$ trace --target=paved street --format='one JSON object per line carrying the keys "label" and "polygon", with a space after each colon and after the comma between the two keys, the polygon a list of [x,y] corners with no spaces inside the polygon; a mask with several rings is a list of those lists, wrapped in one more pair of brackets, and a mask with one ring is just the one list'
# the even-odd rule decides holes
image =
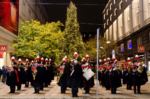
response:
{"label": "paved street", "polygon": [[[44,91],[40,91],[40,94],[32,94],[34,93],[34,89],[30,86],[29,88],[24,88],[24,84],[22,87],[22,90],[20,91],[16,91],[16,93],[14,94],[9,94],[9,90],[10,91],[8,86],[4,84],[0,83],[0,97],[1,99],[8,98],[6,99],[10,98],[12,99],[18,98],[16,99],[21,98],[25,98],[23,99],[30,98],[39,98],[37,99],[42,98],[44,99],[45,97],[46,99],[50,98],[54,99],[53,98],[57,99],[72,98],[71,89],[68,88],[66,92],[66,94],[60,94],[60,88],[61,87],[57,86],[56,81],[56,77],[55,79],[49,87],[44,89]],[[133,91],[131,90],[126,90],[125,85],[122,87],[117,89],[117,93],[119,94],[110,94],[110,91],[106,91],[104,87],[103,89],[100,85],[99,88],[99,96],[96,96],[96,85],[95,87],[91,89],[90,93],[91,93],[90,95],[86,95],[84,94],[84,90],[79,89],[78,98],[79,99],[96,98],[108,98],[106,99],[113,98],[128,98],[132,99],[131,98],[141,99],[145,98],[143,99],[150,99],[150,83],[145,84],[147,85],[142,86],[141,91],[144,94],[133,94]]]}

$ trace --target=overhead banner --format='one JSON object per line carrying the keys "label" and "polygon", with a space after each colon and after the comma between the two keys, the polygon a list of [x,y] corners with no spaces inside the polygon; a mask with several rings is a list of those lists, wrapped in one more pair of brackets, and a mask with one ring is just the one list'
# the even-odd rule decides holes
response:
{"label": "overhead banner", "polygon": [[14,34],[18,35],[18,30],[19,16],[19,0],[0,0],[0,26],[1,26],[8,30]]}

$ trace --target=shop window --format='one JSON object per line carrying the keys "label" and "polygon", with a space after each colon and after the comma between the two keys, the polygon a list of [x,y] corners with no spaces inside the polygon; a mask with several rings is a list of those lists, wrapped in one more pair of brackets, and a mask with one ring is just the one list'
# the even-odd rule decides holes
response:
{"label": "shop window", "polygon": [[121,50],[123,53],[124,49],[124,44],[121,44]]}
{"label": "shop window", "polygon": [[132,41],[130,39],[127,44],[128,44],[128,49],[132,49]]}
{"label": "shop window", "polygon": [[118,55],[119,52],[117,48],[116,52]]}
{"label": "shop window", "polygon": [[137,46],[141,46],[142,44],[142,38],[140,37],[138,38],[137,39]]}

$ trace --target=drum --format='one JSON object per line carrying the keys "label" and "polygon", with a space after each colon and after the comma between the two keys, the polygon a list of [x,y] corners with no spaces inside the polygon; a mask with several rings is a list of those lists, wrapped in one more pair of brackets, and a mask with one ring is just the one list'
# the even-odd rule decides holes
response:
{"label": "drum", "polygon": [[84,74],[83,72],[83,76],[86,78],[87,82],[93,75],[94,77],[94,72],[91,70],[92,69],[86,68]]}

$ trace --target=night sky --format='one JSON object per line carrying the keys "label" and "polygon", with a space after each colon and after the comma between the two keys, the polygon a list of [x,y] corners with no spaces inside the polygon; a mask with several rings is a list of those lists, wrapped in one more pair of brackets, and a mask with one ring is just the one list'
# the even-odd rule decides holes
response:
{"label": "night sky", "polygon": [[[103,26],[98,24],[103,24],[103,17],[102,12],[106,5],[108,1],[109,0],[72,0],[73,3],[76,4],[78,16],[78,21],[80,24],[80,31],[83,35],[84,33],[88,34],[92,34],[95,35],[97,30],[97,28],[101,28],[102,30]],[[67,7],[70,6],[63,3],[70,3],[70,0],[46,0],[50,3],[54,3],[59,4],[61,5],[48,5],[49,9],[49,20],[50,22],[54,21],[55,22],[59,20],[64,24],[65,24],[66,18]],[[97,25],[95,25],[83,24],[81,23],[93,23]],[[84,4],[88,4],[89,5],[84,5]]]}

